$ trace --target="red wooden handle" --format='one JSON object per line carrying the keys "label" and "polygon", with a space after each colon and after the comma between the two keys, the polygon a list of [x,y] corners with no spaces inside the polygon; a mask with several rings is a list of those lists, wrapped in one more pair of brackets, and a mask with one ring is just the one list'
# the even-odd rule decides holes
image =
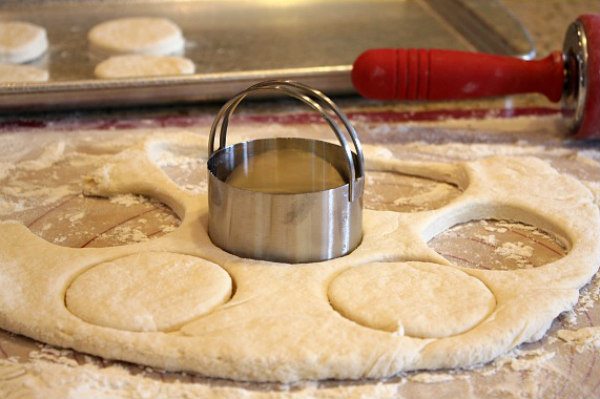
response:
{"label": "red wooden handle", "polygon": [[511,57],[486,54],[446,50],[408,49],[371,49],[358,56],[353,66],[352,75],[353,84],[360,94],[368,98],[379,99],[433,100],[464,99],[535,92],[543,94],[552,101],[559,101],[562,94],[565,76],[562,54],[556,51],[540,61],[527,61]]}

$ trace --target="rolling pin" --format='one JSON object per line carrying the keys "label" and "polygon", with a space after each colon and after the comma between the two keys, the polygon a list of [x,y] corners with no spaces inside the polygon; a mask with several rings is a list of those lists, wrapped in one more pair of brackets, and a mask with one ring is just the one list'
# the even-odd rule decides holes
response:
{"label": "rolling pin", "polygon": [[353,85],[360,94],[367,98],[387,100],[437,100],[466,99],[527,93],[541,93],[554,102],[562,101],[564,114],[571,119],[570,126],[576,138],[600,138],[600,14],[581,15],[568,27],[562,51],[555,51],[544,59],[530,61],[512,57],[461,51],[430,49],[370,49],[361,54],[353,64],[352,75]]}

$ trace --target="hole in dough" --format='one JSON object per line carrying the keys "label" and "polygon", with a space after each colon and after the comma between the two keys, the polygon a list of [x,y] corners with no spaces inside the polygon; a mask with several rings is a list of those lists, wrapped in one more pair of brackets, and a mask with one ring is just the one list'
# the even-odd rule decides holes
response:
{"label": "hole in dough", "polygon": [[[62,142],[44,142],[45,138],[35,137],[35,147],[20,149],[20,140],[16,142],[10,153],[22,153],[13,163],[15,168],[7,170],[5,176],[0,164],[0,220],[16,220],[21,222],[35,234],[50,242],[61,246],[78,248],[83,247],[98,247],[117,246],[145,241],[157,238],[179,227],[180,221],[173,211],[162,203],[155,200],[129,194],[111,198],[85,197],[81,194],[81,178],[98,167],[98,158],[102,159],[105,153],[102,149],[94,156],[73,151]],[[26,141],[31,144],[31,138]]]}
{"label": "hole in dough", "polygon": [[428,245],[441,255],[454,264],[464,267],[480,269],[506,270],[523,269],[538,267],[555,261],[563,257],[568,253],[567,240],[559,235],[546,232],[534,226],[522,223],[503,220],[488,219],[468,222],[463,224],[459,224],[439,234],[429,241]]}
{"label": "hole in dough", "polygon": [[391,172],[369,171],[366,175],[366,180],[364,200],[366,209],[399,211],[400,212],[416,212],[437,209],[443,206],[462,194],[461,190],[454,185],[425,178]]}
{"label": "hole in dough", "polygon": [[496,306],[496,300],[491,291],[479,280],[457,269],[432,263],[413,262],[403,263],[374,263],[348,269],[334,279],[329,288],[329,298],[333,308],[347,318],[367,327],[414,337],[429,338],[439,338],[459,334],[473,328],[488,316]]}
{"label": "hole in dough", "polygon": [[231,297],[232,291],[232,281],[227,272],[217,265],[198,257],[166,252],[144,252],[130,255],[97,265],[78,276],[67,289],[65,296],[65,303],[70,312],[89,323],[128,331],[166,331],[175,329],[190,320],[208,313]]}
{"label": "hole in dough", "polygon": [[68,196],[51,205],[37,209],[34,216],[24,221],[33,233],[52,243],[63,246],[77,248],[102,247],[118,246],[143,242],[160,237],[171,231],[175,230],[180,224],[180,220],[174,212],[161,202],[141,196],[129,194],[109,198],[87,197],[80,195]]}

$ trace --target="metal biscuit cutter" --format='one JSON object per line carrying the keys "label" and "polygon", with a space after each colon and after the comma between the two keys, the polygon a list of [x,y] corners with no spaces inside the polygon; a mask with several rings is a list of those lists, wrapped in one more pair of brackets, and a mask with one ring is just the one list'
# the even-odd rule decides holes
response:
{"label": "metal biscuit cutter", "polygon": [[[364,156],[356,132],[348,119],[329,98],[319,91],[299,83],[288,81],[266,81],[252,86],[233,97],[221,108],[211,127],[208,150],[208,166],[209,214],[208,232],[213,243],[226,251],[242,257],[289,263],[301,263],[321,261],[345,255],[355,249],[362,239],[362,211],[364,184]],[[231,115],[247,95],[274,91],[298,99],[320,114],[335,133],[340,145],[318,140],[298,138],[274,138],[253,140],[226,146],[226,137]],[[215,150],[216,131],[219,130],[219,148]],[[350,137],[355,151],[351,150],[346,134]]]}

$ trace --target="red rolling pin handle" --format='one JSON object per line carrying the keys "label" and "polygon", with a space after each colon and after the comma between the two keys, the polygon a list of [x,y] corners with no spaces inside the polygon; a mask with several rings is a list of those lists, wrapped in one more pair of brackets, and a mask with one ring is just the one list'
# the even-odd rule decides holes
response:
{"label": "red rolling pin handle", "polygon": [[544,59],[535,61],[527,61],[512,57],[448,50],[409,49],[371,49],[361,54],[354,63],[352,73],[353,84],[360,94],[368,98],[379,99],[420,100],[435,100],[464,99],[535,92],[543,94],[552,101],[560,101],[565,80],[563,58],[561,52],[554,52]]}

